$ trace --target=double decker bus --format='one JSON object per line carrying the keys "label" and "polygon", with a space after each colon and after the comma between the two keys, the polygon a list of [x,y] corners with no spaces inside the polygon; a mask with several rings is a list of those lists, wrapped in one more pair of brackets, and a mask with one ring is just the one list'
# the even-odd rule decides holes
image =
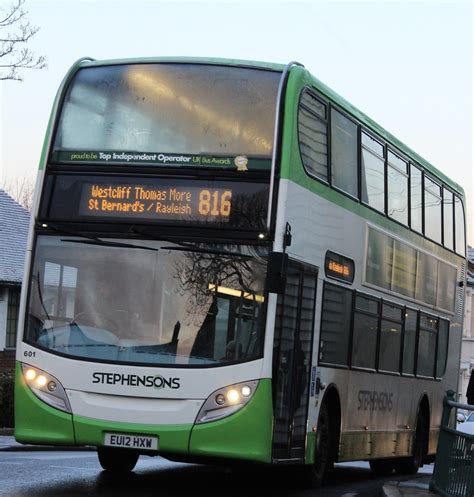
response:
{"label": "double decker bus", "polygon": [[457,387],[462,328],[465,269],[464,190],[309,73],[300,63],[284,65],[230,60],[170,59],[80,60],[68,71],[55,101],[42,153],[21,301],[16,371],[15,437],[21,443],[96,446],[101,467],[109,471],[132,471],[140,454],[159,455],[175,460],[299,464],[313,484],[320,484],[335,462],[366,459],[375,473],[414,472],[435,453],[444,391]]}

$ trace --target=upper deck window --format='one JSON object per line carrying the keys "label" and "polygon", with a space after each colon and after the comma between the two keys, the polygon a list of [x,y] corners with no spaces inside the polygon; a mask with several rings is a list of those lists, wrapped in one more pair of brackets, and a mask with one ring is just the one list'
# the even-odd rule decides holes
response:
{"label": "upper deck window", "polygon": [[411,188],[410,186],[411,204],[411,228],[417,232],[422,233],[423,226],[422,219],[423,196],[422,187],[422,171],[412,164],[410,166],[411,175],[410,180]]}
{"label": "upper deck window", "polygon": [[302,161],[307,172],[325,181],[328,181],[328,147],[327,114],[327,106],[308,90],[304,90],[301,97],[298,118],[298,127],[299,139]]}
{"label": "upper deck window", "polygon": [[465,255],[465,224],[464,211],[462,203],[459,197],[455,196],[455,244],[456,244],[455,248],[457,253],[463,256]]}
{"label": "upper deck window", "polygon": [[441,243],[441,227],[442,229],[441,208],[442,201],[441,194],[441,187],[436,183],[426,176],[424,178],[424,190],[425,224],[425,236],[436,242]]}
{"label": "upper deck window", "polygon": [[361,180],[362,188],[361,197],[362,201],[380,212],[384,212],[384,200],[385,196],[384,179],[384,149],[383,145],[365,133],[362,133],[362,151]]}
{"label": "upper deck window", "polygon": [[387,180],[388,186],[388,194],[387,198],[388,202],[388,215],[392,218],[405,225],[408,225],[408,164],[403,160],[393,153],[389,151],[388,156]]}
{"label": "upper deck window", "polygon": [[334,109],[331,109],[331,165],[332,185],[357,198],[358,192],[358,129],[356,124]]}
{"label": "upper deck window", "polygon": [[454,239],[453,226],[454,214],[453,216],[454,208],[454,204],[453,195],[450,191],[443,187],[443,224],[444,228],[443,235],[443,242],[445,247],[451,250],[455,249],[454,248]]}
{"label": "upper deck window", "polygon": [[140,161],[140,154],[187,154],[232,157],[244,156],[270,158],[272,154],[276,103],[280,72],[247,68],[210,65],[188,64],[130,64],[85,68],[79,69],[66,94],[54,144],[54,151],[96,152],[93,157],[100,152],[114,156],[111,152],[135,152]]}

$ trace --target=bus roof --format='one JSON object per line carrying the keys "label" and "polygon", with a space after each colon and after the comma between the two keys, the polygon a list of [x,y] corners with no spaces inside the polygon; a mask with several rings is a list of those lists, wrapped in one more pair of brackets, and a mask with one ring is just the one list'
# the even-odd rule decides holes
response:
{"label": "bus roof", "polygon": [[[310,79],[312,84],[325,96],[338,106],[344,110],[407,156],[461,195],[465,196],[463,188],[440,171],[410,148],[403,143],[377,123],[306,70],[304,66],[298,65],[291,70],[299,71],[303,70]],[[249,67],[282,72],[287,65],[266,62],[235,59],[196,57],[136,57],[132,58],[97,60],[89,59],[82,59],[76,62],[74,69],[85,67],[124,64],[149,63],[186,63],[220,65],[226,65],[238,67]]]}
{"label": "bus roof", "polygon": [[226,65],[240,67],[248,67],[282,72],[285,68],[285,64],[280,64],[257,61],[252,61],[236,59],[213,58],[197,57],[139,57],[135,58],[114,59],[100,60],[91,60],[81,62],[80,67],[85,67],[123,64],[152,63],[188,63],[199,64],[222,65]]}

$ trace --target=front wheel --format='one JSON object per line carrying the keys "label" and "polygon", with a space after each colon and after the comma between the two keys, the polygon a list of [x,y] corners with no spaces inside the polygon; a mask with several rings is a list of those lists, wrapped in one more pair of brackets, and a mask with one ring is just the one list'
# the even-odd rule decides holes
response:
{"label": "front wheel", "polygon": [[106,447],[99,447],[97,452],[100,465],[106,471],[117,473],[126,472],[131,472],[134,468],[139,458],[139,454],[125,449],[112,448]]}
{"label": "front wheel", "polygon": [[332,468],[334,462],[331,449],[334,437],[331,428],[329,416],[329,411],[327,405],[324,403],[321,407],[319,415],[316,434],[315,449],[314,463],[306,468],[306,472],[309,479],[309,483],[314,487],[318,487],[322,485],[329,472]]}

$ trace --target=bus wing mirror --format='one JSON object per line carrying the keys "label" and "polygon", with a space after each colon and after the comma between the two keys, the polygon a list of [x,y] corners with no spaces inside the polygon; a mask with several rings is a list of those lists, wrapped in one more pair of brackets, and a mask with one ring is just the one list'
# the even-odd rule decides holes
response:
{"label": "bus wing mirror", "polygon": [[271,252],[268,257],[267,271],[266,288],[267,292],[279,294],[283,294],[285,289],[288,263],[288,254],[279,252]]}

